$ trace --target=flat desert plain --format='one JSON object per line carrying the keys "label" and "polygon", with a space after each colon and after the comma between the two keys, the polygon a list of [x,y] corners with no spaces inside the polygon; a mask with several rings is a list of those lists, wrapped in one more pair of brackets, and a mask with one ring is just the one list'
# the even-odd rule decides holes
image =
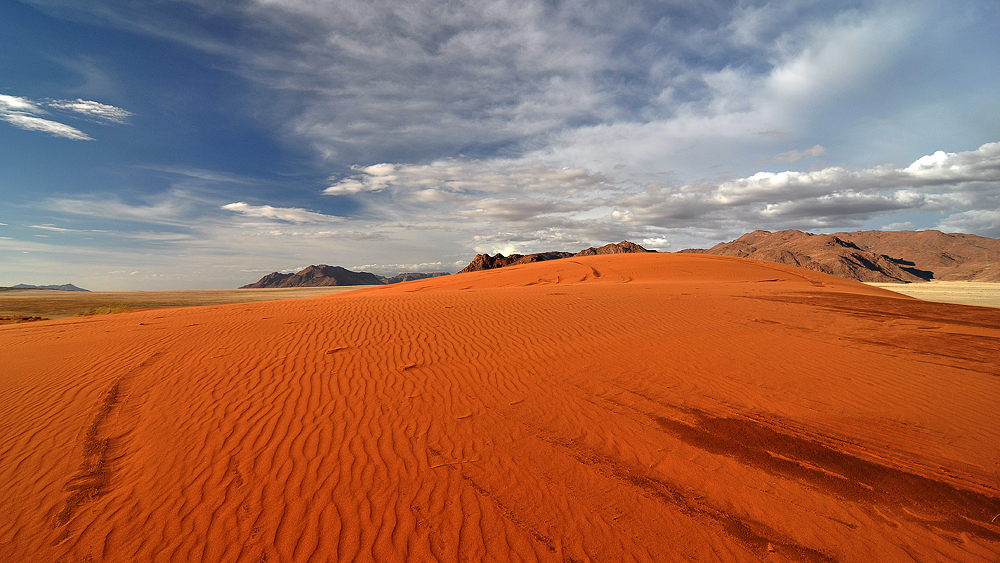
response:
{"label": "flat desert plain", "polygon": [[72,562],[553,561],[997,561],[1000,553],[1000,310],[926,302],[815,272],[744,259],[692,254],[631,254],[565,259],[299,300],[149,311],[0,326],[0,561]]}
{"label": "flat desert plain", "polygon": [[1000,283],[992,282],[957,281],[935,281],[924,283],[896,284],[878,283],[870,283],[869,285],[886,289],[923,300],[947,303],[954,303],[981,306],[1000,307]]}
{"label": "flat desert plain", "polygon": [[293,299],[336,293],[358,289],[359,285],[291,288],[152,291],[87,292],[50,290],[16,290],[0,291],[0,319],[24,317],[42,317],[46,319],[56,319],[72,317],[93,308],[124,306],[130,309],[148,309],[226,304]]}

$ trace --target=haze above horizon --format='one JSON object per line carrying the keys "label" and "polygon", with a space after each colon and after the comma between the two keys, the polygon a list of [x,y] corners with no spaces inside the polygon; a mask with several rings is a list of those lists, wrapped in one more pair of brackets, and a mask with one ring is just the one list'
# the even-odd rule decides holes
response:
{"label": "haze above horizon", "polygon": [[0,285],[73,283],[94,290],[233,288],[270,273],[326,263],[388,276],[405,271],[458,271],[477,253],[569,250],[627,240],[661,251],[706,247],[756,229],[830,232],[869,229],[928,229],[1000,237],[1000,33],[1000,4],[990,1],[624,2],[483,1],[479,2],[249,0],[223,3],[205,0],[137,1],[22,0],[0,4],[0,171]]}

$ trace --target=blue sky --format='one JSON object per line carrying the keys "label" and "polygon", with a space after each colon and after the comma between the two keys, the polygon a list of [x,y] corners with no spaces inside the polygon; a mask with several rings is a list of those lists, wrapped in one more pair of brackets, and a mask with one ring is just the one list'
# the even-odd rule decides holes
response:
{"label": "blue sky", "polygon": [[0,285],[66,283],[102,290],[236,287],[272,271],[325,263],[390,275],[403,271],[457,271],[477,253],[571,250],[627,239],[659,250],[705,247],[752,230],[940,229],[1000,238],[1000,3],[986,1],[706,1],[444,1],[200,0],[25,0],[0,4]]}

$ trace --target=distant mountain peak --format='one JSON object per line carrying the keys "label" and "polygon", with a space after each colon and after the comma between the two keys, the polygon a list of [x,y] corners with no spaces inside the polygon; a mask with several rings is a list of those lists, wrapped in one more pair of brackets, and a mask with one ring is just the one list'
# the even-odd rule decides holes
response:
{"label": "distant mountain peak", "polygon": [[402,273],[389,278],[366,272],[355,272],[339,266],[331,266],[323,264],[309,266],[296,273],[287,273],[273,272],[264,276],[257,282],[240,287],[240,289],[261,288],[320,287],[335,286],[381,285],[447,275],[447,272],[425,273]]}
{"label": "distant mountain peak", "polygon": [[38,286],[40,285],[18,284],[17,285],[5,288],[0,288],[0,290],[53,290],[66,291],[89,292],[89,290],[78,287],[72,284],[50,285]]}

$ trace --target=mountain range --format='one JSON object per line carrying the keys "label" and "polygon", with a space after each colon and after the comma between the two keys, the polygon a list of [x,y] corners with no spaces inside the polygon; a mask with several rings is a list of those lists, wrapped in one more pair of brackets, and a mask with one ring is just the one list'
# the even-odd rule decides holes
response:
{"label": "mountain range", "polygon": [[[863,231],[816,234],[796,230],[770,231],[756,230],[729,242],[720,243],[708,249],[686,249],[678,252],[711,254],[755,259],[796,266],[862,282],[891,282],[908,283],[935,280],[1000,282],[1000,240],[960,233],[944,233],[936,230],[914,231]],[[317,265],[308,267],[294,274],[274,272],[242,288],[277,288],[362,285],[383,285],[449,274],[445,273],[403,273],[389,278],[366,272],[354,272],[338,266]],[[479,254],[459,273],[488,270],[523,264],[575,257],[608,254],[653,252],[627,240],[577,252],[551,251],[523,255]]]}

